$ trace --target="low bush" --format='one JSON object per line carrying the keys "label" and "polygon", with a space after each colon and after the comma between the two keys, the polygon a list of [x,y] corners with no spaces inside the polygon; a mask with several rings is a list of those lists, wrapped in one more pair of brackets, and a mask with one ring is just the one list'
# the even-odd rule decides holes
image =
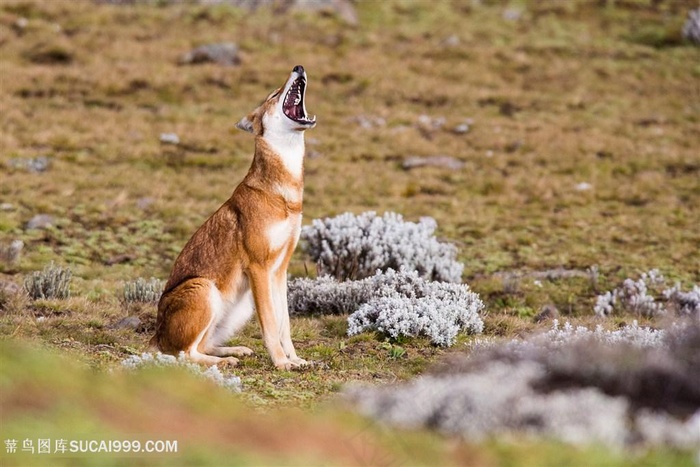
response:
{"label": "low bush", "polygon": [[353,335],[368,331],[375,330],[395,338],[402,337],[428,336],[435,345],[451,346],[459,332],[479,333],[484,329],[480,315],[484,306],[478,295],[472,292],[467,285],[425,280],[415,271],[395,271],[390,269],[363,280],[339,282],[329,277],[322,277],[316,280],[298,279],[290,281],[288,297],[291,312],[305,314],[341,314],[350,313],[348,334]]}
{"label": "low bush", "polygon": [[[523,341],[485,346],[468,356],[455,358],[432,373],[398,386],[348,388],[347,395],[362,412],[395,425],[416,428],[430,428],[476,440],[492,436],[541,436],[575,444],[600,443],[614,447],[668,445],[684,449],[696,449],[700,442],[700,323],[690,322],[657,332],[637,327],[619,334],[567,327]],[[638,335],[653,336],[652,341],[640,346]]]}
{"label": "low bush", "polygon": [[164,285],[163,281],[153,278],[148,280],[141,278],[139,278],[133,281],[125,282],[120,300],[123,304],[128,305],[132,303],[156,303],[158,302],[163,291]]}
{"label": "low bush", "polygon": [[380,217],[374,212],[366,212],[356,216],[348,212],[332,218],[317,219],[309,226],[304,227],[301,232],[302,246],[306,253],[315,261],[320,275],[329,275],[341,281],[366,278],[375,274],[377,270],[386,271],[390,269],[399,270],[403,268],[417,271],[420,276],[432,280],[448,282],[460,282],[464,265],[456,261],[457,248],[453,245],[440,242],[434,236],[437,225],[434,219],[427,217],[422,218],[418,223],[404,221],[400,214],[389,212]]}
{"label": "low bush", "polygon": [[305,278],[295,278],[288,282],[288,300],[290,313],[308,315],[348,314],[354,312],[361,305],[370,299],[369,293],[371,292],[365,285],[364,281],[350,281],[340,282],[329,276],[322,276],[315,279]]}
{"label": "low bush", "polygon": [[687,19],[683,27],[682,32],[683,37],[687,40],[697,45],[700,45],[700,8],[696,8],[696,9],[689,11]]}
{"label": "low bush", "polygon": [[55,265],[52,262],[41,271],[36,271],[25,278],[24,287],[29,296],[33,299],[64,299],[70,297],[70,284],[72,277],[72,273],[70,269]]}
{"label": "low bush", "polygon": [[677,316],[691,316],[700,317],[700,288],[695,284],[689,292],[683,292],[679,283],[669,287],[665,278],[655,269],[642,274],[639,280],[625,279],[620,287],[597,297],[596,304],[594,308],[595,313],[600,316],[607,316],[612,314],[616,311],[628,312],[640,316],[651,317],[668,314],[673,314]]}

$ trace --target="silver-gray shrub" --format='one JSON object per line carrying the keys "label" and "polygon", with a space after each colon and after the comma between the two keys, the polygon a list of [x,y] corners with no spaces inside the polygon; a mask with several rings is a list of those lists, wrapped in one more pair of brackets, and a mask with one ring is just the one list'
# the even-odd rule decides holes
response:
{"label": "silver-gray shrub", "polygon": [[56,265],[52,262],[41,271],[35,271],[25,278],[24,284],[24,288],[28,294],[32,299],[64,299],[70,297],[70,284],[72,277],[72,273],[70,269],[61,267]]}
{"label": "silver-gray shrub", "polygon": [[387,297],[381,297],[364,304],[348,318],[348,334],[352,336],[366,331],[375,330],[396,339],[402,336],[411,337],[428,336],[433,344],[446,347],[454,344],[458,333],[463,332],[472,334],[483,332],[483,322],[478,314],[479,308],[455,296],[448,298],[440,298],[432,296],[412,298],[397,294]]}
{"label": "silver-gray shrub", "polygon": [[457,334],[461,332],[472,334],[481,333],[483,329],[483,322],[480,316],[484,306],[477,294],[471,291],[467,285],[424,280],[415,272],[397,272],[390,270],[385,273],[374,276],[368,283],[372,299],[361,305],[348,319],[348,335],[353,335],[375,330],[395,338],[402,336],[410,337],[423,336],[429,337],[432,343],[441,346],[450,346],[454,344]]}
{"label": "silver-gray shrub", "polygon": [[376,275],[361,280],[340,282],[330,277],[323,277],[315,280],[307,279],[297,279],[290,281],[288,288],[288,299],[292,313],[309,314],[344,314],[351,313],[348,319],[348,335],[354,335],[368,331],[378,331],[394,338],[426,336],[436,345],[449,346],[453,344],[459,332],[480,333],[484,329],[480,314],[485,307],[477,294],[471,291],[467,285],[425,280],[418,272],[404,269],[399,272],[390,269],[385,272],[378,271]]}
{"label": "silver-gray shrub", "polygon": [[120,299],[126,305],[133,303],[157,303],[163,291],[164,285],[163,281],[155,278],[151,278],[147,280],[143,278],[137,278],[137,280],[125,282]]}
{"label": "silver-gray shrub", "polygon": [[364,281],[350,281],[340,282],[329,276],[323,276],[315,279],[305,278],[296,278],[288,282],[288,297],[289,309],[291,313],[310,315],[337,314],[348,314],[354,312],[361,305],[371,299],[371,291]]}
{"label": "silver-gray shrub", "polygon": [[[597,325],[593,330],[583,326],[573,326],[567,321],[562,325],[555,318],[549,331],[529,336],[526,340],[516,339],[505,342],[499,342],[493,339],[477,339],[468,344],[473,352],[477,353],[498,345],[502,350],[516,354],[526,353],[534,348],[545,346],[551,349],[568,346],[578,343],[585,343],[605,346],[610,345],[623,344],[638,348],[657,348],[666,345],[666,330],[640,326],[635,319],[632,324],[613,330],[605,330],[601,325]],[[673,327],[680,326],[674,324]]]}
{"label": "silver-gray shrub", "polygon": [[666,289],[661,293],[667,302],[667,308],[673,311],[678,315],[694,316],[700,318],[700,288],[698,285],[694,285],[690,291],[684,293],[681,289],[680,284],[676,283],[675,285]]}
{"label": "silver-gray shrub", "polygon": [[533,387],[545,370],[541,365],[524,362],[514,364],[495,362],[479,372],[452,375],[422,376],[407,384],[398,387],[380,388],[350,388],[348,395],[362,413],[404,428],[432,428],[444,433],[458,435],[466,439],[478,441],[490,437],[508,435],[541,436],[576,444],[596,442],[618,446],[623,443],[626,436],[625,417],[628,406],[624,400],[608,397],[596,390],[582,389],[545,394],[537,392]]}
{"label": "silver-gray shrub", "polygon": [[[700,325],[692,320],[672,326],[651,345],[639,346],[640,327],[617,335],[598,330],[590,331],[579,328],[558,329],[526,340],[526,345],[495,344],[461,357],[454,357],[441,367],[408,383],[382,387],[352,387],[345,392],[361,412],[392,424],[412,428],[430,428],[471,439],[508,435],[545,437],[575,444],[600,443],[615,447],[669,445],[685,449],[697,449],[700,443]],[[573,339],[569,342],[564,341],[567,335]]]}
{"label": "silver-gray shrub", "polygon": [[683,37],[688,40],[697,45],[700,45],[700,8],[696,8],[696,9],[689,11],[687,20],[683,27],[682,32]]}
{"label": "silver-gray shrub", "polygon": [[464,265],[456,260],[457,250],[454,245],[438,241],[434,235],[437,225],[435,220],[429,217],[423,217],[416,223],[405,221],[400,214],[389,212],[380,217],[374,212],[367,212],[357,215],[346,213],[331,218],[317,219],[301,230],[302,248],[316,263],[320,275],[329,275],[340,280],[360,279],[374,275],[378,269],[384,271],[390,269],[399,270],[403,268],[417,271],[420,276],[433,280],[448,282],[460,282]]}
{"label": "silver-gray shrub", "polygon": [[629,312],[641,316],[652,317],[671,313],[680,316],[689,316],[700,317],[700,288],[695,284],[689,292],[683,292],[679,283],[669,287],[664,276],[654,269],[642,274],[638,281],[630,278],[625,279],[620,287],[598,296],[594,308],[595,313],[600,316],[607,316],[617,311]]}

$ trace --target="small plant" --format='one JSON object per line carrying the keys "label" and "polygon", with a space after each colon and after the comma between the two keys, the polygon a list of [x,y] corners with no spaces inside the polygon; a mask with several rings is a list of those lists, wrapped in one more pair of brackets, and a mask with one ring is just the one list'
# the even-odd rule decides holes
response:
{"label": "small plant", "polygon": [[400,214],[389,212],[380,217],[374,212],[366,212],[356,216],[350,213],[342,214],[333,218],[317,219],[309,226],[303,228],[301,235],[304,249],[317,264],[319,275],[329,275],[341,281],[366,278],[375,274],[377,270],[386,271],[390,269],[398,270],[404,268],[417,271],[420,276],[432,280],[451,282],[460,282],[464,265],[456,261],[457,248],[453,245],[439,242],[434,236],[437,225],[434,219],[427,217],[422,218],[418,223],[404,221]]}
{"label": "small plant", "polygon": [[121,300],[123,304],[128,305],[132,303],[157,303],[163,291],[164,286],[163,282],[155,278],[147,279],[139,278],[133,281],[125,282],[122,294]]}
{"label": "small plant", "polygon": [[517,354],[522,354],[539,347],[546,347],[551,350],[556,350],[562,347],[588,344],[599,346],[612,346],[622,344],[631,347],[641,349],[661,348],[665,346],[668,332],[664,329],[655,329],[648,327],[640,326],[635,319],[631,325],[627,325],[615,330],[609,331],[599,325],[592,329],[582,326],[573,326],[568,321],[561,325],[558,319],[554,319],[549,331],[531,336],[525,340],[515,339],[505,343],[486,339],[477,340],[470,346],[475,354],[498,345],[505,351]]}
{"label": "small plant", "polygon": [[686,315],[691,316],[700,317],[700,287],[696,285],[688,292],[683,292],[681,289],[680,284],[677,283],[670,288],[665,289],[662,293],[663,297],[667,300],[668,308],[674,311],[677,315],[682,316]]}
{"label": "small plant", "polygon": [[25,243],[21,240],[13,240],[9,246],[0,246],[0,261],[1,261],[8,265],[12,265],[18,263]]}
{"label": "small plant", "polygon": [[398,345],[391,343],[387,341],[382,344],[381,348],[387,351],[390,358],[393,359],[399,359],[405,355],[406,351],[404,348]]}
{"label": "small plant", "polygon": [[674,313],[679,316],[691,316],[700,317],[700,288],[696,285],[688,292],[683,292],[679,283],[667,288],[665,278],[656,270],[651,270],[645,273],[636,281],[629,278],[625,279],[620,287],[598,296],[594,308],[595,313],[600,316],[610,316],[616,309],[641,316],[652,317],[669,313]]}
{"label": "small plant", "polygon": [[24,287],[29,296],[34,300],[41,299],[64,299],[70,297],[70,292],[69,287],[72,276],[70,269],[57,266],[52,262],[41,271],[36,271],[26,278],[24,282]]}

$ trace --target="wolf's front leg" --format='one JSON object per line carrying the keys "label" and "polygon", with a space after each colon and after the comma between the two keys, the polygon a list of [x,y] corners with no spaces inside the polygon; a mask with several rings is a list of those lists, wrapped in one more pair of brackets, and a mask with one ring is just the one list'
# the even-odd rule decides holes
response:
{"label": "wolf's front leg", "polygon": [[287,355],[281,344],[280,327],[274,308],[273,285],[272,275],[267,267],[255,266],[251,266],[249,270],[249,277],[255,305],[263,336],[263,340],[275,366],[279,369],[289,370],[299,365],[291,361]]}
{"label": "wolf's front leg", "polygon": [[297,366],[304,366],[308,364],[307,361],[297,356],[291,337],[290,320],[288,307],[287,286],[287,276],[285,270],[275,278],[275,289],[273,292],[277,298],[276,303],[276,313],[279,321],[280,329],[280,338],[281,344],[285,353],[291,362]]}

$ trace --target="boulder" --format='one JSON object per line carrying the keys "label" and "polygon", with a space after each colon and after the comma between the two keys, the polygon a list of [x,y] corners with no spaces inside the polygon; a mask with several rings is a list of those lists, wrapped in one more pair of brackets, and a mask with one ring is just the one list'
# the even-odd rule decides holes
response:
{"label": "boulder", "polygon": [[54,217],[50,215],[46,214],[38,214],[31,218],[27,223],[25,227],[26,230],[39,229],[45,229],[50,227],[54,225],[55,221]]}
{"label": "boulder", "polygon": [[217,43],[202,45],[184,54],[179,58],[178,63],[182,65],[188,65],[206,63],[214,63],[225,66],[236,66],[240,64],[239,48],[237,44],[226,42],[224,43]]}
{"label": "boulder", "polygon": [[416,156],[407,158],[403,162],[401,167],[405,170],[410,170],[416,168],[427,166],[441,167],[450,169],[451,170],[459,170],[463,168],[465,164],[463,161],[450,156],[434,156],[424,157]]}

